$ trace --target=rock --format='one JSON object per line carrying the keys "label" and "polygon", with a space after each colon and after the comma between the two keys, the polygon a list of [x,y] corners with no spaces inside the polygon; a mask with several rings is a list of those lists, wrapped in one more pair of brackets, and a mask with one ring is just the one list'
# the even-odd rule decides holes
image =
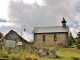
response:
{"label": "rock", "polygon": [[37,52],[43,52],[43,49],[41,48],[37,50],[40,50]]}
{"label": "rock", "polygon": [[53,49],[40,48],[37,48],[34,50],[38,52],[36,52],[38,56],[44,58],[44,57],[51,58],[56,58],[57,56],[56,51]]}

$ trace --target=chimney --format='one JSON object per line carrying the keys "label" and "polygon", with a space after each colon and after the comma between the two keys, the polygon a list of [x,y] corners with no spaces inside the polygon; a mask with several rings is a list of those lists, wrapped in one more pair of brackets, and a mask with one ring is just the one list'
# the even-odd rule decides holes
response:
{"label": "chimney", "polygon": [[62,22],[61,20],[62,26],[62,27],[66,27],[66,24],[67,20],[66,22],[64,16]]}

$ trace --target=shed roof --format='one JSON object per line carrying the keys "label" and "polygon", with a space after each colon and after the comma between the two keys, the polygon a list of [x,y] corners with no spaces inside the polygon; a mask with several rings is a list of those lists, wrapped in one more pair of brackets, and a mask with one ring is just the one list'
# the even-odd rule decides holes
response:
{"label": "shed roof", "polygon": [[50,33],[63,32],[69,32],[69,27],[68,26],[64,27],[60,26],[51,26],[49,27],[35,27],[33,31],[33,33]]}
{"label": "shed roof", "polygon": [[19,35],[16,31],[10,30],[7,34],[0,39],[0,41],[4,39],[6,37],[7,37],[8,34],[13,32],[14,33],[16,34],[22,39],[26,42],[29,43],[29,42]]}

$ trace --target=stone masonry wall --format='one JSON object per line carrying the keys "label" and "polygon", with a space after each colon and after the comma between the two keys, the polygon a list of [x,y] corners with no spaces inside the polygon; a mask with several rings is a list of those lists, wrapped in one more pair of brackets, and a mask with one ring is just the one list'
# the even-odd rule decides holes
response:
{"label": "stone masonry wall", "polygon": [[[68,46],[67,38],[67,34],[65,33],[58,33],[56,34],[57,40],[58,41],[54,41],[54,32],[53,34],[51,33],[49,34],[34,34],[34,45],[37,46],[64,46],[62,47]],[[43,35],[45,35],[45,43],[43,40]]]}

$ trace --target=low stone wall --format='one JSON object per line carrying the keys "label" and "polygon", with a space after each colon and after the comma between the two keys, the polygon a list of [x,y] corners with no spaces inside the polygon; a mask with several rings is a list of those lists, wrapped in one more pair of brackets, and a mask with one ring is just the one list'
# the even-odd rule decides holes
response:
{"label": "low stone wall", "polygon": [[36,48],[35,51],[36,51],[38,56],[42,58],[46,57],[49,58],[54,58],[58,57],[55,50],[53,49],[40,48]]}

